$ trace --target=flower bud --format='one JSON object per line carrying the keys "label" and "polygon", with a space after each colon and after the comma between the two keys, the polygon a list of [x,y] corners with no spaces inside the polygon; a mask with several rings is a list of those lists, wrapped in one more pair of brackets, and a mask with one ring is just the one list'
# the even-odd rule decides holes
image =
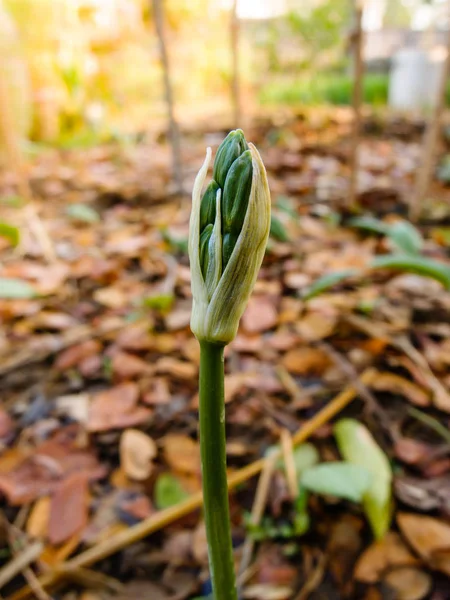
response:
{"label": "flower bud", "polygon": [[242,130],[238,129],[231,132],[228,135],[219,147],[217,152],[213,170],[213,178],[223,190],[228,171],[233,163],[244,151],[248,149],[248,145],[246,141]]}
{"label": "flower bud", "polygon": [[246,213],[252,184],[252,171],[253,171],[251,150],[247,150],[238,158],[234,162],[230,168],[226,177],[224,189],[222,197],[222,218],[224,231],[239,234],[242,228]]}
{"label": "flower bud", "polygon": [[231,131],[218,150],[213,171],[213,181],[209,184],[202,198],[201,194],[211,157],[211,149],[207,149],[206,159],[195,180],[189,237],[189,252],[191,267],[191,284],[193,295],[193,306],[191,320],[191,329],[199,340],[225,345],[235,337],[239,323],[255,283],[264,254],[270,228],[270,195],[265,168],[258,152],[252,144],[247,145],[242,130]]}
{"label": "flower bud", "polygon": [[217,192],[220,188],[219,187],[215,180],[212,180],[208,186],[203,196],[201,204],[200,215],[200,226],[201,232],[209,224],[214,224],[216,211],[216,202]]}

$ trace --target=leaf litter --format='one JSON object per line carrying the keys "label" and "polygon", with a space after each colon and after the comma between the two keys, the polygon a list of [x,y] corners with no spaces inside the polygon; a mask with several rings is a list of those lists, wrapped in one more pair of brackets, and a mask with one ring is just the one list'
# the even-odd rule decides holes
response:
{"label": "leaf litter", "polygon": [[[243,585],[243,598],[294,598],[307,590],[311,597],[382,598],[444,598],[440,591],[450,584],[449,486],[450,450],[442,431],[450,426],[449,334],[450,298],[447,290],[450,268],[445,230],[450,215],[429,208],[429,224],[419,230],[406,221],[406,204],[418,158],[418,139],[362,139],[359,199],[363,210],[358,222],[345,211],[346,168],[343,150],[348,123],[338,112],[333,123],[309,122],[294,115],[279,127],[292,133],[273,142],[273,122],[263,122],[247,135],[259,146],[267,166],[276,217],[263,267],[237,339],[226,351],[226,385],[229,473],[260,458],[281,439],[284,428],[294,432],[369,366],[377,371],[367,388],[377,402],[372,406],[363,390],[342,417],[358,420],[370,433],[370,446],[383,464],[383,493],[377,509],[368,508],[367,489],[375,497],[376,474],[364,449],[337,443],[330,424],[312,432],[313,463],[297,478],[298,498],[294,496],[282,464],[272,474],[265,509],[257,528],[248,527],[257,481],[249,479],[230,497],[233,534],[237,559],[247,536],[255,536],[255,551]],[[197,414],[198,349],[189,329],[191,299],[189,267],[186,252],[190,201],[168,194],[169,164],[166,150],[145,152],[145,143],[133,151],[111,145],[84,152],[41,153],[30,166],[31,182],[58,259],[47,265],[38,245],[22,230],[20,254],[11,238],[2,237],[0,277],[0,394],[0,499],[3,518],[20,528],[28,543],[41,539],[45,549],[32,566],[36,576],[64,566],[64,561],[185,500],[200,489]],[[207,553],[201,511],[196,510],[89,568],[124,583],[120,597],[193,598],[208,595]],[[61,597],[87,599],[109,596],[86,582],[81,585],[65,578]],[[187,171],[194,172],[202,159],[205,143],[191,139]],[[11,542],[3,535],[0,542],[0,570],[11,561]],[[5,596],[19,595],[25,583],[17,576],[5,586]],[[11,180],[0,174],[0,196],[15,193]],[[1,220],[14,223],[15,206],[6,206]],[[336,361],[321,343],[326,342],[344,361]],[[375,532],[389,530],[375,542],[365,511]],[[441,199],[449,193],[438,188]]]}

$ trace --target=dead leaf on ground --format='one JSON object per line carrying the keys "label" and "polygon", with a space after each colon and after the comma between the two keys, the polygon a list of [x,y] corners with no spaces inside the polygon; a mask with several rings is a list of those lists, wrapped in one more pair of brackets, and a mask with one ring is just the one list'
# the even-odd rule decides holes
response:
{"label": "dead leaf on ground", "polygon": [[139,389],[136,383],[128,382],[100,392],[93,396],[89,412],[88,427],[88,431],[93,432],[107,431],[113,429],[121,429],[138,425],[148,420],[151,414],[151,410],[142,406],[137,405],[139,394]]}
{"label": "dead leaf on ground", "polygon": [[411,513],[399,513],[397,516],[397,521],[403,535],[411,546],[430,566],[440,570],[450,576],[450,554],[442,554],[443,551],[447,551],[450,547],[450,525],[443,521],[432,517]]}
{"label": "dead leaf on ground", "polygon": [[152,366],[142,359],[129,353],[121,352],[115,352],[111,359],[111,369],[115,377],[121,380],[128,380],[152,373]]}
{"label": "dead leaf on ground", "polygon": [[296,329],[297,331],[303,339],[310,342],[322,340],[330,336],[333,332],[336,326],[338,317],[336,313],[327,313],[315,311],[307,313],[296,325]]}
{"label": "dead leaf on ground", "polygon": [[0,439],[6,437],[11,434],[14,429],[14,424],[8,413],[3,409],[0,408]]}
{"label": "dead leaf on ground", "polygon": [[321,349],[310,347],[300,347],[287,352],[282,359],[283,366],[290,372],[299,375],[309,376],[312,375],[322,375],[326,369],[330,366],[331,362],[329,356]]}
{"label": "dead leaf on ground", "polygon": [[76,473],[63,480],[51,497],[50,506],[50,512],[48,528],[48,538],[51,544],[58,545],[68,540],[76,534],[81,532],[87,524],[88,514],[89,495],[86,476],[81,473]]}
{"label": "dead leaf on ground", "polygon": [[101,343],[97,340],[87,340],[87,341],[74,345],[59,353],[54,364],[54,368],[60,371],[76,367],[83,359],[101,352]]}
{"label": "dead leaf on ground", "polygon": [[252,296],[250,299],[242,318],[242,325],[244,330],[249,333],[253,333],[265,331],[273,328],[278,323],[278,317],[274,299],[267,297]]}
{"label": "dead leaf on ground", "polygon": [[153,469],[153,465],[152,461],[157,454],[157,448],[154,440],[141,431],[134,429],[128,429],[122,434],[120,442],[120,464],[127,476],[132,479],[140,481],[147,479],[150,475]]}
{"label": "dead leaf on ground", "polygon": [[164,458],[171,469],[176,472],[198,475],[200,472],[200,453],[199,444],[191,438],[185,435],[179,434],[167,434],[163,440]]}
{"label": "dead leaf on ground", "polygon": [[384,583],[388,585],[395,593],[396,600],[422,600],[429,592],[432,586],[432,580],[430,575],[419,569],[411,567],[401,567],[393,570],[386,574],[384,578]]}
{"label": "dead leaf on ground", "polygon": [[404,566],[413,566],[418,564],[418,560],[413,555],[403,541],[400,535],[394,532],[388,532],[384,538],[374,543],[365,550],[358,560],[355,567],[354,575],[356,579],[365,583],[374,583],[379,582],[385,571],[393,567]]}
{"label": "dead leaf on ground", "polygon": [[26,525],[26,532],[30,537],[39,538],[43,538],[47,536],[50,513],[51,500],[49,496],[43,496],[36,501],[31,510]]}

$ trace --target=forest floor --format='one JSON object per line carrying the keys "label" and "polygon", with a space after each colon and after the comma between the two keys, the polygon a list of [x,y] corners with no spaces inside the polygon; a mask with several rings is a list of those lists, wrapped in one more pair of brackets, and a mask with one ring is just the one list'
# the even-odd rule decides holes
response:
{"label": "forest floor", "polygon": [[[264,263],[236,339],[226,350],[227,452],[233,489],[230,498],[234,545],[243,598],[263,600],[341,599],[446,600],[450,591],[450,192],[436,180],[417,229],[407,222],[407,211],[421,159],[421,124],[367,120],[360,151],[359,197],[362,221],[346,208],[350,123],[345,112],[334,117],[287,117],[280,124],[263,118],[245,133],[258,147],[268,170],[275,218]],[[107,145],[88,150],[45,151],[30,161],[29,174],[38,221],[22,202],[12,173],[0,174],[1,221],[19,226],[22,242],[14,249],[9,235],[0,236],[0,597],[16,600],[27,597],[91,600],[149,598],[153,600],[181,600],[209,595],[206,540],[199,496],[201,481],[197,432],[197,384],[199,347],[189,328],[191,301],[189,264],[186,252],[190,199],[171,193],[169,149],[149,138],[137,145]],[[185,184],[189,190],[209,144],[215,150],[225,132],[198,132],[183,136]],[[343,418],[352,419],[360,456],[344,449],[334,424]],[[357,462],[375,479],[361,490],[361,471],[347,468]],[[270,458],[273,446],[281,447],[282,460]],[[374,516],[367,499],[370,490],[377,504]],[[44,227],[44,243],[35,230]]]}

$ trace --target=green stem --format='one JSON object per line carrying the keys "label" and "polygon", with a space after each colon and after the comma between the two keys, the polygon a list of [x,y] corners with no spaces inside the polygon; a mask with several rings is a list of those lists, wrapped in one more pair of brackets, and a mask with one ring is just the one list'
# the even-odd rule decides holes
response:
{"label": "green stem", "polygon": [[226,461],[225,410],[224,399],[224,376],[223,347],[206,342],[200,342],[199,418],[200,422],[200,443],[202,467],[203,498],[209,560],[214,600],[237,600],[229,515]]}

